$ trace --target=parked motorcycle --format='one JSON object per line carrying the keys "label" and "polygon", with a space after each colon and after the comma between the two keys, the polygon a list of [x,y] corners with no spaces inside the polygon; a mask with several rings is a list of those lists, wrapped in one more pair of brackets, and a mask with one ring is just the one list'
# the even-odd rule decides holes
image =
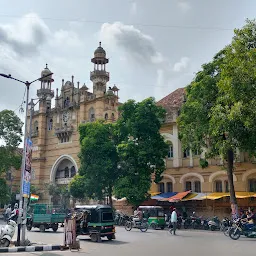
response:
{"label": "parked motorcycle", "polygon": [[12,220],[9,220],[7,224],[1,228],[0,237],[0,247],[9,247],[11,240],[14,235],[16,226],[17,226],[16,222]]}
{"label": "parked motorcycle", "polygon": [[241,235],[244,235],[245,237],[252,238],[256,238],[256,228],[255,224],[252,228],[248,228],[246,224],[247,223],[241,220],[243,219],[236,219],[238,220],[234,221],[233,225],[230,229],[229,231],[229,235],[231,239],[235,240],[239,239]]}
{"label": "parked motorcycle", "polygon": [[229,232],[231,227],[232,227],[233,222],[227,218],[224,218],[221,223],[221,225],[220,229],[224,234],[225,236],[229,236]]}
{"label": "parked motorcycle", "polygon": [[214,231],[218,229],[220,229],[220,221],[218,217],[216,215],[213,219],[208,222],[209,229],[212,231]]}
{"label": "parked motorcycle", "polygon": [[201,228],[205,230],[208,230],[209,228],[209,224],[208,226],[209,219],[203,219],[201,222]]}

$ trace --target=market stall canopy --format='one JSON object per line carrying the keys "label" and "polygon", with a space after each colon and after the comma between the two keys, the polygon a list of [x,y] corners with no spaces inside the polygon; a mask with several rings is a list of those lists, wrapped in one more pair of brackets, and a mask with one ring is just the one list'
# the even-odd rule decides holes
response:
{"label": "market stall canopy", "polygon": [[[217,200],[218,199],[225,197],[229,197],[230,195],[230,193],[216,192],[215,193],[211,193],[203,197],[203,199]],[[245,198],[256,197],[256,193],[254,192],[236,192],[235,195],[236,193],[236,198],[241,198],[239,199]]]}
{"label": "market stall canopy", "polygon": [[164,201],[175,202],[181,201],[185,196],[186,196],[190,193],[192,192],[190,191],[184,191],[186,192],[182,192],[178,193],[175,195],[169,198],[166,198],[168,199]]}
{"label": "market stall canopy", "polygon": [[204,200],[207,195],[207,193],[190,193],[182,199],[182,201],[197,200]]}
{"label": "market stall canopy", "polygon": [[[148,193],[152,196],[151,197],[155,196],[160,194],[160,192],[150,192]],[[154,198],[152,198],[152,199],[153,199]]]}
{"label": "market stall canopy", "polygon": [[167,199],[177,194],[177,192],[166,192],[168,193],[164,193],[154,196],[152,196],[151,199],[161,200],[162,202],[163,199]]}

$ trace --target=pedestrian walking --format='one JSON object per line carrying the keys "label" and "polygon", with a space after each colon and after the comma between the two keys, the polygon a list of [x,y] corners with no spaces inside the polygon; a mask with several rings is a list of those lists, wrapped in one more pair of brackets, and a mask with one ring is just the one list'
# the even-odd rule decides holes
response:
{"label": "pedestrian walking", "polygon": [[177,215],[176,208],[173,208],[172,215],[171,213],[171,218],[172,228],[170,229],[170,233],[173,233],[173,235],[176,235],[177,223]]}

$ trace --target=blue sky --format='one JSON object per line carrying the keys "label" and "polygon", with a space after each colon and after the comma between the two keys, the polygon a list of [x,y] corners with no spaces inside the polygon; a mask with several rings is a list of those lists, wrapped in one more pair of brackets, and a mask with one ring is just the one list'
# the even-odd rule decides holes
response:
{"label": "blue sky", "polygon": [[[202,64],[211,60],[214,54],[231,41],[234,29],[243,26],[246,18],[254,19],[256,12],[256,0],[213,0],[139,0],[135,1],[121,0],[80,0],[72,1],[60,0],[28,1],[0,0],[0,73],[9,73],[23,80],[33,80],[39,77],[46,62],[54,75],[54,88],[61,87],[61,79],[70,80],[73,74],[76,80],[92,89],[89,77],[89,73],[94,66],[89,62],[100,40],[110,60],[107,70],[111,72],[110,86],[116,84],[120,89],[120,101],[125,101],[130,98],[138,100],[151,96],[160,99],[177,88],[186,86],[191,80]],[[24,87],[20,84],[0,78],[0,108],[17,109],[23,99]],[[36,97],[35,92],[39,87],[39,83],[35,83],[32,88],[32,96]]]}

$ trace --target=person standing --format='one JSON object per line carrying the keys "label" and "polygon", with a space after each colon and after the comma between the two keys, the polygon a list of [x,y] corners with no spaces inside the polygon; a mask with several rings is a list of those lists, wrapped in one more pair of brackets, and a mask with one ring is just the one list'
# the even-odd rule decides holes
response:
{"label": "person standing", "polygon": [[173,210],[171,216],[172,230],[171,228],[170,233],[173,233],[173,235],[176,235],[177,223],[177,215],[176,208],[173,208]]}

